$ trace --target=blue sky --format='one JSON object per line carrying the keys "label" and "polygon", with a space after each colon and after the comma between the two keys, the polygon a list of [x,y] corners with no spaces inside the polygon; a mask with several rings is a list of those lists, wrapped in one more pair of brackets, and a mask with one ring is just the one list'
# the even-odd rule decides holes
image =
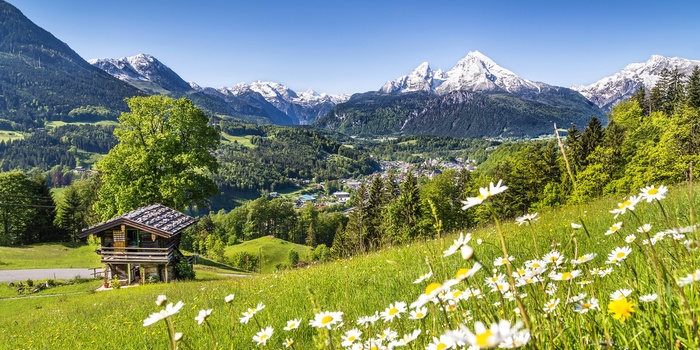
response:
{"label": "blue sky", "polygon": [[700,20],[700,1],[482,1],[460,0],[416,1],[351,1],[329,0],[318,1],[134,0],[107,1],[93,0],[8,0],[31,20],[65,42],[84,58],[113,58],[149,52],[184,78],[204,86],[219,87],[257,80],[277,81],[299,91],[312,87],[319,92],[348,93],[376,90],[386,81],[408,73],[422,62],[429,61],[432,68],[449,69],[470,51],[478,50],[502,66],[525,78],[561,86],[590,83],[619,71],[629,63],[646,61],[653,54],[700,59]]}

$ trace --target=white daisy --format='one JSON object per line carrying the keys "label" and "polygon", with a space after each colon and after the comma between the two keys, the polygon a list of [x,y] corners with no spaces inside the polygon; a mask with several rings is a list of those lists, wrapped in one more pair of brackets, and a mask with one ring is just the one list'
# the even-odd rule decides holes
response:
{"label": "white daisy", "polygon": [[643,295],[639,297],[639,301],[641,302],[645,302],[647,303],[655,301],[658,297],[658,295],[656,294],[646,294],[648,295]]}
{"label": "white daisy", "polygon": [[605,235],[611,235],[618,231],[622,228],[623,223],[622,222],[618,222],[614,224],[605,232]]}
{"label": "white daisy", "polygon": [[659,200],[664,199],[665,195],[668,190],[667,186],[662,185],[657,188],[653,185],[641,189],[640,197],[648,202],[652,202],[654,199]]}
{"label": "white daisy", "polygon": [[641,199],[641,198],[636,196],[632,196],[620,203],[618,203],[618,208],[611,210],[610,213],[615,214],[614,218],[617,218],[620,214],[625,214],[627,210],[633,211],[635,209],[635,205],[638,204]]}

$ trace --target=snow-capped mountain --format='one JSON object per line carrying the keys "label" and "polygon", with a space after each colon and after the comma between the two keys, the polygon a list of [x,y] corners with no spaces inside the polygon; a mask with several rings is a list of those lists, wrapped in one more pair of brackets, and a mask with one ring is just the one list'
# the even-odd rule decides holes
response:
{"label": "snow-capped mountain", "polygon": [[126,57],[115,59],[94,59],[87,61],[92,65],[97,67],[105,71],[111,75],[136,87],[147,92],[158,93],[163,93],[164,91],[175,92],[187,92],[192,90],[192,87],[173,71],[154,57],[148,54],[139,54],[134,56]]}
{"label": "snow-capped mountain", "polygon": [[[261,117],[277,124],[310,124],[327,113],[336,105],[349,99],[350,95],[331,95],[316,92],[311,89],[305,92],[298,93],[283,85],[275,82],[266,82],[240,83],[230,87],[225,87],[217,89],[201,86],[193,82],[188,83],[168,67],[149,54],[139,54],[134,56],[115,59],[93,59],[88,62],[115,77],[132,85],[148,93],[167,94],[179,96],[187,95],[207,106],[220,105],[214,112],[221,114],[231,107],[236,110],[231,114],[245,119],[249,116]],[[195,97],[212,99],[215,101],[203,101]]]}
{"label": "snow-capped mountain", "polygon": [[428,62],[423,62],[408,75],[403,76],[391,81],[389,81],[382,86],[379,91],[385,93],[400,93],[420,91],[432,91],[444,81],[447,76],[442,70],[434,71],[431,69]]}
{"label": "snow-capped mountain", "polygon": [[330,95],[323,93],[318,93],[310,89],[305,92],[298,93],[284,85],[274,82],[267,82],[258,81],[250,83],[240,83],[236,84],[231,87],[225,87],[215,90],[224,96],[249,97],[254,94],[258,94],[266,101],[282,112],[286,114],[294,120],[295,124],[307,125],[312,123],[330,111],[336,105],[344,102],[349,99],[349,95]]}
{"label": "snow-capped mountain", "polygon": [[579,92],[602,109],[607,111],[616,104],[628,98],[636,92],[642,84],[647,91],[655,86],[659,79],[661,73],[664,68],[671,70],[677,68],[688,77],[695,66],[700,66],[700,61],[687,59],[676,57],[666,57],[658,55],[653,55],[650,59],[642,63],[633,63],[628,65],[619,72],[611,76],[603,78],[593,84],[585,86],[579,85],[575,85],[570,88]]}
{"label": "snow-capped mountain", "polygon": [[544,83],[534,82],[520,77],[514,73],[498,65],[488,57],[477,51],[471,51],[452,68],[445,73],[441,70],[433,71],[427,62],[422,63],[408,75],[400,77],[383,85],[379,92],[390,93],[399,93],[419,91],[429,91],[442,95],[456,91],[493,92],[505,92],[517,94],[535,92],[539,92],[544,87],[550,87]]}

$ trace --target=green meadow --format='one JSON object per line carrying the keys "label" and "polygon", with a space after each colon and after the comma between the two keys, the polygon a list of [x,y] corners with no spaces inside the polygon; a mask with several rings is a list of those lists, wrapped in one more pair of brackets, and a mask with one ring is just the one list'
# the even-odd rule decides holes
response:
{"label": "green meadow", "polygon": [[244,252],[252,255],[262,257],[262,273],[269,273],[275,271],[278,265],[287,263],[290,250],[296,250],[301,260],[312,260],[307,258],[311,251],[310,247],[285,241],[281,239],[273,237],[265,236],[238,244],[233,246],[228,246],[225,252],[225,256],[230,259],[236,254]]}
{"label": "green meadow", "polygon": [[[389,344],[388,327],[400,336],[419,329],[421,334],[403,348],[452,348],[444,333],[463,325],[472,332],[479,332],[474,322],[484,322],[487,329],[493,322],[506,321],[512,326],[520,324],[519,332],[529,328],[526,349],[625,349],[678,348],[693,349],[699,347],[696,327],[700,306],[700,283],[692,281],[692,273],[700,267],[698,252],[690,242],[698,242],[698,230],[687,229],[682,239],[669,233],[653,245],[641,243],[647,235],[636,230],[644,224],[651,224],[650,237],[671,227],[683,228],[693,225],[700,197],[685,186],[671,188],[665,199],[649,203],[645,201],[615,218],[609,211],[617,208],[624,198],[605,198],[592,202],[539,213],[531,225],[518,226],[511,221],[474,229],[468,245],[474,249],[474,255],[466,261],[459,253],[445,257],[443,253],[459,237],[456,232],[432,240],[385,248],[378,252],[300,269],[235,278],[147,285],[103,292],[61,295],[49,297],[0,300],[0,325],[0,347],[11,349],[92,349],[105,347],[163,349],[169,346],[167,322],[172,321],[175,331],[183,334],[177,348],[280,349],[285,339],[294,339],[296,349],[327,348],[339,349],[345,332],[357,327],[363,341],[371,339],[378,349]],[[401,300],[409,305],[434,288],[455,277],[459,268],[473,268],[478,261],[484,266],[473,275],[452,286],[450,291],[424,305],[427,316],[419,320],[410,319],[408,310],[397,312],[399,316],[387,321],[380,319],[368,327],[357,325],[358,317],[392,310]],[[549,260],[546,272],[537,275],[542,281],[504,290],[517,291],[518,298],[491,289],[486,280],[503,273],[502,282],[513,282],[507,271],[515,274],[527,262],[541,257],[554,250],[564,255],[561,264]],[[184,306],[168,319],[146,327],[141,324],[150,315],[164,308],[155,304],[157,296],[163,294],[173,303],[183,302]],[[342,311],[342,325],[328,329],[311,327],[308,322],[321,311]],[[485,349],[499,345],[488,343],[502,334],[488,334],[481,329],[480,337],[473,338]],[[618,247],[630,247],[631,253],[618,262],[608,263],[610,253]],[[275,329],[263,346],[252,340],[257,332],[268,325]],[[246,325],[239,321],[242,313],[261,303],[265,306]],[[211,314],[201,326],[194,319],[202,309],[212,309]],[[301,327],[290,331],[283,330],[288,320],[301,319]],[[589,253],[597,254],[590,261],[576,265],[570,262]],[[500,265],[504,247],[513,259],[509,264]],[[561,281],[552,276],[569,272],[576,276]],[[604,234],[617,222],[622,222],[621,228],[611,235]],[[433,275],[422,282],[412,283],[420,276],[432,270]],[[644,303],[639,297],[656,293],[656,300]],[[627,296],[610,296],[619,289],[629,289]],[[224,303],[224,296],[235,294],[232,303]],[[597,269],[612,269],[602,278]],[[633,233],[637,238],[630,243],[626,242]],[[582,225],[580,229],[573,229],[571,223]],[[690,277],[691,281],[681,286],[677,285]],[[493,205],[487,199],[483,206]]]}

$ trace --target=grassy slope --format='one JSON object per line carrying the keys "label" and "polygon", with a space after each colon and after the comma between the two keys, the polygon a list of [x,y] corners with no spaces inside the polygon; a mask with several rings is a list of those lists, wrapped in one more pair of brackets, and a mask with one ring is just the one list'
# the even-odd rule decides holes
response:
{"label": "grassy slope", "polygon": [[263,237],[252,240],[233,246],[226,247],[225,257],[231,258],[235,253],[244,252],[257,256],[262,253],[263,269],[262,273],[267,273],[275,271],[275,265],[287,263],[290,250],[294,249],[298,252],[301,260],[306,260],[309,254],[310,248],[306,246],[292,243],[273,237]]}
{"label": "grassy slope", "polygon": [[72,122],[54,121],[50,121],[46,123],[45,122],[45,127],[57,127],[71,124],[74,125],[118,125],[118,122],[110,120],[102,120],[104,121],[92,122]]}
{"label": "grassy slope", "polygon": [[52,243],[50,244],[39,244],[17,247],[0,247],[0,270],[24,269],[45,268],[89,268],[101,266],[100,257],[94,252],[95,247],[80,243]]}
{"label": "grassy slope", "polygon": [[24,138],[24,134],[21,133],[16,131],[10,131],[0,130],[0,141],[8,142],[10,141],[22,139]]}
{"label": "grassy slope", "polygon": [[226,133],[222,131],[221,134],[224,140],[223,141],[227,143],[232,143],[235,141],[239,144],[245,147],[252,148],[258,147],[251,143],[252,135],[238,136],[233,136]]}
{"label": "grassy slope", "polygon": [[[350,329],[357,317],[383,310],[391,303],[400,300],[412,302],[425,286],[410,283],[418,276],[428,271],[426,259],[432,264],[436,280],[441,281],[452,277],[456,268],[467,265],[455,256],[443,260],[441,252],[450,244],[454,237],[398,247],[344,261],[339,261],[310,268],[234,280],[150,285],[104,293],[47,298],[0,301],[0,319],[15,320],[11,322],[0,322],[0,343],[9,348],[93,348],[97,347],[167,348],[166,332],[162,324],[143,328],[141,323],[149,314],[159,310],[153,303],[157,295],[166,294],[172,302],[182,300],[186,305],[174,319],[177,328],[193,348],[203,348],[209,345],[208,333],[193,320],[200,309],[215,309],[209,320],[222,346],[228,348],[229,341],[225,337],[230,326],[230,312],[222,297],[232,293],[237,294],[233,306],[237,316],[248,307],[263,302],[267,307],[255,316],[263,327],[269,325],[275,328],[271,348],[278,348],[283,339],[292,336],[299,344],[296,348],[311,348],[311,336],[316,332],[308,327],[308,321],[315,313],[310,296],[311,291],[320,310],[343,311],[346,325],[343,329]],[[608,212],[617,204],[619,198],[607,198],[582,206],[573,206],[542,214],[540,220],[530,227],[519,227],[511,223],[503,223],[510,254],[516,257],[515,267],[534,256],[531,239],[531,229],[538,235],[540,254],[549,251],[551,243],[567,241],[571,233],[570,223],[583,218],[592,237],[587,239],[582,231],[578,231],[578,253],[598,252],[598,257],[582,269],[605,265],[604,260],[611,249],[621,245],[618,237],[603,234],[615,220]],[[485,227],[474,231],[474,239],[483,238],[484,244],[475,246],[476,256],[487,266],[475,276],[474,281],[484,288],[481,281],[490,274],[493,258],[501,255],[494,227]],[[681,224],[688,224],[688,196],[673,188],[664,204],[671,218],[679,217]],[[596,291],[604,311],[608,294],[617,288],[630,287],[629,276],[617,272],[603,280],[604,285]],[[639,278],[640,287],[639,294],[654,292],[653,278],[646,268],[650,263],[643,255],[633,253],[626,263],[645,270]],[[649,335],[642,320],[644,313],[640,312],[620,329],[612,318],[606,317],[612,330],[641,335],[646,339]],[[235,348],[252,348],[251,338],[259,329],[255,323],[244,325],[236,322]],[[661,229],[663,220],[655,205],[640,204],[635,212],[644,220]],[[293,318],[302,318],[302,328],[292,333],[282,330],[286,321]],[[633,232],[638,225],[632,216],[625,215],[618,218],[625,223],[623,235]],[[569,323],[562,336],[573,342],[578,342],[575,328]],[[501,299],[487,292],[481,306],[488,309],[490,304]],[[602,312],[591,312],[584,318],[600,323]],[[421,323],[403,318],[403,326],[412,329]],[[647,349],[650,344],[643,342],[634,347]],[[696,194],[694,201],[696,208],[700,208],[700,199]],[[507,301],[506,310],[512,310],[516,304]],[[566,298],[565,288],[561,288],[558,297]],[[569,258],[574,252],[560,248]],[[678,276],[688,271],[673,271]],[[435,327],[431,320],[426,326]],[[691,300],[696,306],[699,300]],[[574,322],[567,318],[564,323]]]}

